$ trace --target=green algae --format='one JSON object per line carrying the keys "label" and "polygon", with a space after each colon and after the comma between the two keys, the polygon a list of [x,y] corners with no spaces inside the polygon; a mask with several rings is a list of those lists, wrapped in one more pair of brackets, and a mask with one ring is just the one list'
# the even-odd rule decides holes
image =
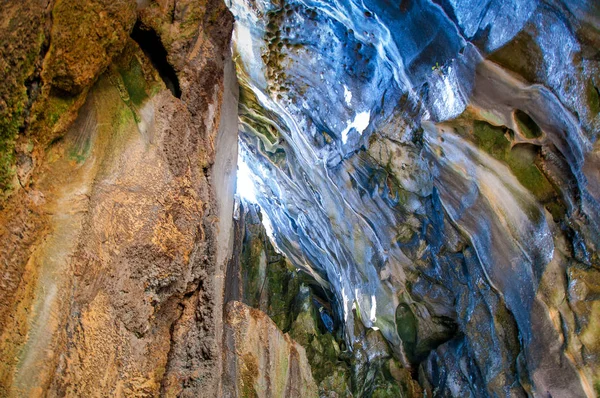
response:
{"label": "green algae", "polygon": [[504,127],[493,126],[487,122],[476,120],[473,125],[473,132],[476,144],[491,155],[496,158],[501,160],[505,159],[506,155],[510,148],[510,141],[506,138],[505,133],[508,130]]}
{"label": "green algae", "polygon": [[515,118],[520,131],[525,137],[530,139],[537,138],[541,136],[541,129],[529,115],[523,111],[517,110],[515,113]]}
{"label": "green algae", "polygon": [[522,29],[515,37],[502,47],[491,54],[488,59],[520,75],[529,82],[536,82],[540,65],[540,60],[544,59],[544,55],[540,47],[536,42],[534,36],[526,29]]}
{"label": "green algae", "polygon": [[586,83],[586,91],[585,95],[587,102],[588,106],[590,110],[594,116],[600,114],[600,92],[591,79]]}
{"label": "green algae", "polygon": [[87,158],[91,150],[92,144],[92,140],[90,136],[86,136],[82,144],[73,146],[68,152],[69,158],[77,163],[83,163]]}
{"label": "green algae", "polygon": [[[31,5],[24,5],[17,8],[13,15],[10,9],[2,10],[9,19],[5,29],[0,30],[0,65],[4,66],[0,71],[0,79],[3,83],[0,87],[0,198],[7,196],[14,188],[12,184],[15,171],[15,145],[21,130],[25,127],[28,110],[33,99],[27,89],[28,80],[36,76],[36,62],[40,55],[45,38],[42,21],[42,12]],[[0,21],[4,23],[4,14]],[[10,66],[7,61],[11,62]]]}
{"label": "green algae", "polygon": [[398,334],[402,341],[404,351],[411,361],[415,359],[415,355],[417,339],[417,319],[408,305],[403,303],[396,308],[396,325]]}
{"label": "green algae", "polygon": [[133,123],[137,121],[133,112],[129,107],[125,106],[120,106],[117,111],[112,114],[111,121],[111,125],[114,131],[118,131],[124,126],[133,121]]}
{"label": "green algae", "polygon": [[148,98],[147,87],[147,83],[144,77],[142,67],[135,57],[133,57],[127,69],[119,68],[118,71],[122,79],[131,100],[134,105],[139,106]]}
{"label": "green algae", "polygon": [[403,397],[404,395],[401,388],[397,384],[393,383],[389,383],[384,386],[377,386],[373,392],[372,398],[392,398]]}
{"label": "green algae", "polygon": [[[539,149],[533,145],[527,144],[519,144],[512,147],[510,139],[512,131],[505,127],[497,127],[483,121],[476,120],[473,124],[473,132],[475,143],[481,148],[495,158],[506,163],[521,185],[531,192],[548,209],[555,219],[561,218],[565,212],[565,208],[560,200],[556,189],[541,168],[543,160],[539,157]],[[525,113],[517,110],[515,117],[523,134],[529,138],[535,138],[541,136],[541,128]]]}
{"label": "green algae", "polygon": [[61,94],[63,93],[54,93],[49,95],[46,103],[45,122],[49,128],[53,128],[60,120],[62,116],[66,114],[73,105],[77,97]]}
{"label": "green algae", "polygon": [[511,170],[520,183],[537,197],[542,203],[550,200],[555,196],[555,192],[554,188],[544,173],[540,171],[536,164],[537,153],[535,148],[529,145],[516,145],[507,156],[506,160]]}
{"label": "green algae", "polygon": [[240,261],[240,268],[242,280],[243,301],[249,305],[263,310],[276,324],[281,330],[285,331],[289,329],[294,318],[292,309],[300,288],[301,278],[289,261],[275,251],[262,225],[254,223],[260,218],[260,213],[254,217],[248,216],[250,218],[257,218],[252,220],[246,220],[244,237]]}
{"label": "green algae", "polygon": [[338,340],[329,332],[324,333],[319,330],[318,323],[319,322],[317,312],[312,304],[312,295],[308,289],[304,289],[305,294],[301,300],[302,304],[296,306],[302,309],[294,321],[289,332],[292,338],[305,348],[308,360],[311,367],[313,377],[318,385],[321,392],[334,392],[341,396],[346,396],[348,390],[351,385],[351,371],[348,363],[340,359],[341,352]]}

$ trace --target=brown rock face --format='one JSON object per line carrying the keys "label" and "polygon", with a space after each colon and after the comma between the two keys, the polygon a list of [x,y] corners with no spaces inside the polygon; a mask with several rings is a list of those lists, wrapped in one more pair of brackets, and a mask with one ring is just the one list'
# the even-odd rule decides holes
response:
{"label": "brown rock face", "polygon": [[269,317],[261,311],[247,306],[241,302],[233,301],[227,304],[225,310],[225,325],[224,330],[225,336],[225,376],[223,383],[225,396],[236,397],[318,397],[317,387],[313,379],[304,348],[290,338],[287,334],[283,334]]}
{"label": "brown rock face", "polygon": [[99,74],[111,63],[113,57],[119,54],[123,48],[136,19],[136,2],[128,0],[79,0],[71,1],[57,0],[53,10],[53,24],[51,32],[51,45],[45,61],[43,79],[54,86],[71,93],[76,93],[91,85]]}
{"label": "brown rock face", "polygon": [[[217,203],[215,192],[229,189],[235,164],[235,151],[224,145],[237,137],[235,112],[232,129],[224,110],[237,109],[230,76],[225,75],[233,19],[223,4],[216,1],[206,4],[203,12],[184,22],[191,35],[177,38],[178,46],[164,46],[181,80],[182,100],[174,97],[164,85],[150,58],[128,37],[136,17],[136,3],[127,1],[56,2],[53,9],[52,43],[41,73],[44,85],[39,101],[54,101],[50,86],[79,94],[81,101],[61,101],[77,117],[53,141],[37,140],[39,122],[26,124],[21,146],[31,165],[27,176],[0,212],[0,396],[215,396],[218,386],[220,367],[221,284],[217,279],[227,246],[217,245],[217,237],[229,232],[217,228],[218,219],[231,219],[232,202]],[[167,7],[152,11],[157,25],[165,28],[183,23]]]}
{"label": "brown rock face", "polygon": [[13,185],[14,165],[16,158],[14,151],[16,137],[25,120],[27,104],[36,93],[38,88],[33,82],[27,88],[26,81],[30,79],[41,62],[39,55],[44,43],[44,10],[39,1],[26,0],[18,2],[3,0],[0,3],[0,82],[0,147],[0,201],[4,199],[6,191],[10,191]]}

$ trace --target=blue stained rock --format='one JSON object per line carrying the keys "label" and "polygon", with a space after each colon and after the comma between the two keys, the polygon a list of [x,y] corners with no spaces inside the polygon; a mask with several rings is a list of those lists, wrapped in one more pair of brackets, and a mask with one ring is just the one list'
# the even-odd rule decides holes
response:
{"label": "blue stained rock", "polygon": [[325,308],[321,306],[319,310],[320,317],[328,332],[333,332],[334,325],[333,320]]}
{"label": "blue stained rock", "polygon": [[[566,269],[573,266],[588,268],[600,267],[600,158],[597,140],[600,129],[600,69],[597,45],[600,41],[598,7],[593,2],[478,1],[322,1],[256,2],[233,0],[229,5],[237,20],[234,48],[242,90],[240,113],[240,153],[256,178],[258,203],[271,222],[277,244],[295,266],[307,270],[333,298],[332,306],[350,348],[358,339],[354,325],[379,329],[405,367],[419,368],[419,381],[426,390],[445,396],[520,396],[549,393],[553,396],[586,396],[600,377],[599,329],[578,320],[593,319],[593,304],[577,316],[568,301]],[[398,307],[411,315],[397,317]],[[408,326],[399,323],[414,316]]]}

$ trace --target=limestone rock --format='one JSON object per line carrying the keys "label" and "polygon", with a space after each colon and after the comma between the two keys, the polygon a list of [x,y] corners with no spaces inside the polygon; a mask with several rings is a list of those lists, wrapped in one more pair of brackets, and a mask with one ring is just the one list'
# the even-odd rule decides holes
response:
{"label": "limestone rock", "polygon": [[[0,209],[0,304],[0,396],[195,396],[216,394],[221,368],[221,272],[228,250],[229,232],[218,220],[231,220],[232,200],[217,200],[215,192],[232,191],[235,166],[236,114],[237,100],[235,78],[228,58],[231,17],[223,4],[211,10],[221,16],[211,32],[208,25],[188,27],[200,35],[181,38],[191,48],[198,41],[211,43],[210,51],[201,45],[195,55],[185,54],[179,67],[189,79],[181,92],[186,102],[174,97],[161,80],[153,62],[128,35],[136,16],[136,2],[123,1],[59,2],[48,5],[53,11],[52,44],[44,65],[46,85],[37,99],[31,95],[31,109],[45,108],[36,121],[32,114],[19,138],[18,149],[31,158],[23,162],[19,175],[28,177]],[[41,138],[50,121],[61,119],[62,130],[51,139]],[[57,115],[47,104],[60,103]],[[80,94],[56,94],[56,88]],[[60,119],[67,108],[74,116]]]}
{"label": "limestone rock", "polygon": [[125,45],[136,18],[136,2],[129,0],[119,0],[115,1],[103,0],[82,0],[70,1],[58,0],[53,9],[53,24],[51,32],[51,44],[44,65],[43,79],[54,86],[70,93],[76,93],[91,85],[112,61],[115,56],[119,54]]}
{"label": "limestone rock", "polygon": [[281,332],[269,317],[261,311],[247,306],[241,302],[233,301],[226,304],[224,329],[225,345],[225,360],[224,397],[318,397],[318,391],[309,366],[304,348],[290,338],[288,334]]}
{"label": "limestone rock", "polygon": [[379,0],[323,2],[229,0],[237,21],[234,40],[241,91],[240,121],[241,158],[249,167],[257,202],[271,222],[276,243],[294,265],[312,276],[326,291],[338,320],[343,323],[348,347],[363,341],[356,324],[380,331],[403,368],[411,368],[429,395],[466,396],[549,394],[559,396],[594,396],[600,365],[595,354],[597,296],[583,292],[595,290],[595,272],[599,268],[600,229],[597,160],[600,119],[598,85],[600,66],[597,51],[600,23],[596,2],[534,2],[521,0],[388,2]]}

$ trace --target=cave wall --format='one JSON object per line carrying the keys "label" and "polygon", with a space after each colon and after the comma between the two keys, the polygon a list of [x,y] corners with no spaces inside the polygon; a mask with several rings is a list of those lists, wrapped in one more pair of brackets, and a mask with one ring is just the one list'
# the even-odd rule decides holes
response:
{"label": "cave wall", "polygon": [[296,267],[302,268],[334,296],[334,313],[344,324],[348,345],[361,340],[355,333],[357,323],[381,331],[405,369],[411,370],[429,395],[458,396],[512,395],[593,396],[598,393],[598,330],[596,326],[599,230],[598,161],[598,41],[599,37],[598,5],[592,2],[404,1],[392,4],[384,1],[254,1],[234,0],[227,3],[236,18],[234,49],[240,87],[241,158],[253,172],[257,200],[274,229],[276,243]]}
{"label": "cave wall", "polygon": [[[419,396],[594,396],[599,394],[599,241],[600,11],[593,1],[380,1],[228,1],[228,9],[218,0],[75,0],[0,0],[0,358],[0,396],[139,396],[294,395]],[[274,229],[276,245],[287,255],[278,268],[268,268],[260,255],[229,261],[241,228],[231,220],[238,131],[242,159],[252,171],[258,203]],[[295,274],[299,268],[307,281],[284,294],[278,282]],[[266,290],[259,286],[261,270],[272,279]],[[234,63],[228,55],[234,15]],[[328,331],[322,311],[335,321]],[[224,273],[227,267],[239,276],[237,281]],[[272,250],[263,239],[260,254]]]}
{"label": "cave wall", "polygon": [[[0,215],[0,336],[0,396],[206,396],[218,392],[221,366],[222,269],[231,249],[230,238],[237,153],[237,88],[229,48],[233,18],[220,1],[54,1],[1,1],[0,30],[3,81],[0,108],[2,129],[0,184],[2,195]],[[170,77],[161,69],[167,64],[173,69]],[[147,51],[149,45],[162,51]]]}
{"label": "cave wall", "polygon": [[[278,396],[273,390],[265,389],[259,378],[246,380],[238,375],[244,374],[244,364],[270,362],[261,359],[261,353],[277,350],[277,345],[268,343],[269,339],[248,336],[242,350],[237,349],[242,339],[234,337],[248,333],[240,324],[247,323],[246,316],[240,316],[239,301],[255,309],[254,313],[265,314],[254,318],[265,323],[264,318],[270,319],[284,335],[288,337],[304,351],[305,357],[299,364],[311,370],[310,383],[299,377],[279,380],[279,384],[316,385],[316,391],[310,396],[329,397],[380,397],[417,396],[422,395],[421,389],[408,370],[401,365],[395,357],[391,348],[380,331],[356,323],[354,333],[358,338],[350,348],[346,343],[343,332],[344,324],[333,317],[332,310],[333,297],[316,282],[313,276],[296,267],[275,247],[264,225],[264,215],[256,204],[241,198],[235,214],[236,245],[227,274],[228,287],[226,291],[227,311],[225,319],[228,330],[224,337],[229,342],[225,351],[231,365],[225,368],[224,382],[231,392],[232,386],[241,391],[244,385],[261,396],[268,396],[269,391]],[[272,373],[271,378],[280,378]],[[237,396],[253,395],[241,393]]]}

